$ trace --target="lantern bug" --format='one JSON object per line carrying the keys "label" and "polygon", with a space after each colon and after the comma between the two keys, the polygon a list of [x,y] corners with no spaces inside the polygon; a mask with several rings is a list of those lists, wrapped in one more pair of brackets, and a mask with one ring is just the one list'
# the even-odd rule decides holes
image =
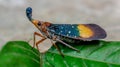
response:
{"label": "lantern bug", "polygon": [[[32,18],[32,8],[30,7],[29,6],[26,10],[26,15],[31,22],[36,26],[41,33],[34,32],[34,43],[33,47],[35,47],[36,46],[38,50],[39,48],[38,49],[38,44],[39,44],[48,38],[49,39],[50,39],[53,45],[57,48],[60,53],[61,54],[62,54],[60,50],[57,46],[53,41],[56,41],[61,43],[70,48],[74,50],[79,51],[79,50],[66,43],[67,41],[75,43],[74,42],[69,40],[78,40],[89,41],[103,39],[106,37],[106,33],[104,29],[103,29],[99,26],[95,24],[53,24],[49,22],[36,20]],[[35,41],[35,37],[36,35],[42,37],[42,39],[36,42]]]}

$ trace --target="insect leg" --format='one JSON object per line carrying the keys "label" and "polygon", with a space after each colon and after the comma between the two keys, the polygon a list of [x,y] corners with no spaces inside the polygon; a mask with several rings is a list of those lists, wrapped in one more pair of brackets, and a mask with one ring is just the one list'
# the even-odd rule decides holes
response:
{"label": "insect leg", "polygon": [[55,40],[61,43],[70,48],[79,52],[81,51],[73,47],[59,39],[57,39]]}
{"label": "insect leg", "polygon": [[52,39],[51,42],[54,46],[56,49],[57,47],[57,49],[62,56],[63,58],[64,56],[64,55],[61,51],[59,47],[54,43],[53,43]]}
{"label": "insect leg", "polygon": [[37,49],[39,50],[39,49],[38,45],[46,39],[47,38],[42,38],[41,40],[37,41],[35,45],[36,45]]}
{"label": "insect leg", "polygon": [[[64,57],[64,55],[61,51],[59,47],[54,43],[53,44],[53,40],[56,40],[57,36],[54,36],[51,41],[51,39],[50,39],[53,46],[58,50],[62,57]],[[48,36],[50,37],[50,33],[47,31]]]}
{"label": "insect leg", "polygon": [[[45,37],[40,34],[36,32],[34,32],[34,43],[33,48],[36,46],[39,51],[38,44],[40,43],[46,39]],[[36,42],[36,36],[35,38],[36,35],[42,37],[42,39]]]}

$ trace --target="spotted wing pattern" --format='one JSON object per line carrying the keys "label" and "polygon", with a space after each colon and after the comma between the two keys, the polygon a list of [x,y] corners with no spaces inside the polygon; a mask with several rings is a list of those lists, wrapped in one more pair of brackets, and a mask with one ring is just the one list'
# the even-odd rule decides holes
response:
{"label": "spotted wing pattern", "polygon": [[101,39],[106,37],[106,32],[99,26],[95,24],[51,24],[48,28],[49,32],[53,32],[55,34],[67,37],[76,39],[89,40],[94,40]]}
{"label": "spotted wing pattern", "polygon": [[70,37],[79,37],[79,30],[77,28],[77,24],[72,25],[70,24],[52,24],[49,28],[50,31],[56,33],[56,34]]}

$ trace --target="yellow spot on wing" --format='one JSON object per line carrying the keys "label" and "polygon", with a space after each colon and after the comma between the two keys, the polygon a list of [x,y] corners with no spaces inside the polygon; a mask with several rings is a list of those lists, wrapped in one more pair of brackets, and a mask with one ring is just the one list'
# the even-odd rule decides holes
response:
{"label": "yellow spot on wing", "polygon": [[93,36],[94,33],[93,32],[90,28],[82,24],[79,24],[78,27],[79,33],[82,38],[88,38],[92,36]]}

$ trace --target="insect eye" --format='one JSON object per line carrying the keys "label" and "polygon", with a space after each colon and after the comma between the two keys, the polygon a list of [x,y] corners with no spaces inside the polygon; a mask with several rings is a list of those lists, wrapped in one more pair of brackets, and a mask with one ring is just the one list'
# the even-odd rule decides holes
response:
{"label": "insect eye", "polygon": [[38,26],[42,25],[41,24],[41,22],[38,22]]}

